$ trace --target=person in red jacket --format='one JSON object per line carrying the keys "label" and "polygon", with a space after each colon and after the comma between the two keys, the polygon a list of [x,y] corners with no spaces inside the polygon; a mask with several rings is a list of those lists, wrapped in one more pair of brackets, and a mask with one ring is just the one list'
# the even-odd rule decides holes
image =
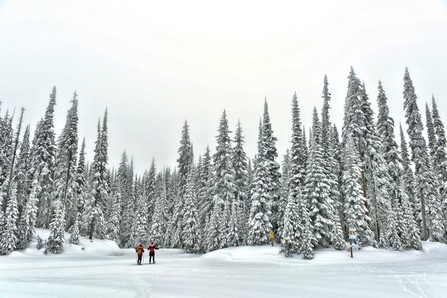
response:
{"label": "person in red jacket", "polygon": [[151,264],[151,259],[155,265],[155,250],[158,249],[158,245],[157,247],[152,241],[149,247],[149,264]]}
{"label": "person in red jacket", "polygon": [[141,265],[142,258],[144,251],[144,249],[142,244],[138,244],[140,245],[136,248],[136,252],[138,256],[137,264],[140,265]]}

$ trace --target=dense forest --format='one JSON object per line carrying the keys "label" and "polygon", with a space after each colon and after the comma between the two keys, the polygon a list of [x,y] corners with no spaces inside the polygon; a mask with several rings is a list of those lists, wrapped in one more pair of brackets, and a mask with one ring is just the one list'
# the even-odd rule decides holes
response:
{"label": "dense forest", "polygon": [[379,111],[375,116],[364,85],[351,68],[344,108],[344,118],[341,133],[330,117],[331,96],[327,77],[323,83],[321,112],[314,109],[312,122],[304,128],[300,114],[299,99],[295,93],[291,101],[291,146],[280,162],[266,100],[260,123],[256,157],[249,158],[244,151],[244,133],[240,122],[231,134],[225,110],[219,120],[215,147],[195,156],[189,134],[189,124],[185,121],[178,150],[177,167],[156,169],[155,163],[142,175],[135,175],[132,162],[124,151],[120,164],[114,167],[108,164],[108,111],[98,123],[93,161],[87,161],[85,143],[78,137],[78,99],[75,92],[62,131],[57,136],[54,130],[54,107],[56,103],[56,87],[52,91],[45,114],[32,133],[31,128],[23,124],[24,110],[17,115],[4,112],[0,115],[0,253],[4,255],[26,248],[35,235],[34,228],[50,229],[49,239],[38,239],[38,244],[48,252],[57,254],[63,252],[65,232],[70,233],[69,244],[79,244],[79,235],[116,241],[121,247],[126,248],[155,241],[162,248],[180,248],[189,253],[207,252],[227,247],[245,245],[261,245],[269,243],[269,231],[274,231],[285,255],[301,254],[304,259],[313,259],[315,247],[345,248],[348,231],[355,231],[361,244],[401,251],[408,249],[422,249],[421,240],[446,242],[447,212],[447,163],[445,131],[434,97],[426,107],[425,124],[422,119],[412,81],[406,69],[403,81],[403,107],[406,123],[397,127],[389,114],[388,99],[380,81],[376,103]]}

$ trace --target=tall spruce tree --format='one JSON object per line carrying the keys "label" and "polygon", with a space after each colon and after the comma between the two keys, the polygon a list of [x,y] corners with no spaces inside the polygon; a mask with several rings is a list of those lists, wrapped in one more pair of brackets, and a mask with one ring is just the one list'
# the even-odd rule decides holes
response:
{"label": "tall spruce tree", "polygon": [[168,242],[171,248],[182,248],[182,232],[181,234],[183,224],[184,202],[184,198],[180,195],[182,187],[181,188],[180,183],[181,179],[179,174],[175,173],[172,178],[173,180],[170,186],[171,188],[169,197],[173,204],[173,206],[170,218],[170,222],[167,233],[170,238]]}
{"label": "tall spruce tree", "polygon": [[261,245],[269,242],[269,231],[273,229],[273,226],[270,218],[272,213],[271,208],[272,203],[269,186],[270,178],[268,166],[269,166],[269,162],[265,157],[265,139],[263,135],[265,132],[262,120],[259,126],[258,145],[257,155],[255,159],[255,165],[252,185],[251,187],[250,210],[248,222],[247,245]]}
{"label": "tall spruce tree", "polygon": [[[330,198],[332,201],[334,212],[340,205],[340,190],[339,185],[340,167],[339,160],[337,160],[338,155],[335,153],[340,149],[336,148],[338,141],[333,140],[333,134],[329,112],[331,95],[328,88],[329,83],[326,74],[324,80],[323,92],[322,96],[323,100],[323,105],[321,113],[321,143],[323,158],[324,162],[322,166],[326,176],[327,182],[330,186]],[[338,138],[337,134],[336,138]]]}
{"label": "tall spruce tree", "polygon": [[[446,139],[444,125],[440,117],[437,106],[434,96],[432,98],[432,112],[434,129],[436,137],[435,150],[433,160],[435,179],[440,182],[439,191],[442,199],[444,198],[443,204],[444,218],[447,219],[447,150]],[[447,240],[447,234],[446,237]]]}
{"label": "tall spruce tree", "polygon": [[135,247],[139,244],[148,245],[150,240],[148,238],[148,234],[147,227],[148,229],[147,215],[147,201],[144,192],[143,186],[140,180],[136,176],[134,184],[134,196],[136,200],[135,203],[135,218],[132,224],[129,241],[131,246]]}
{"label": "tall spruce tree", "polygon": [[342,190],[344,198],[344,213],[347,227],[349,231],[353,231],[359,236],[361,240],[367,243],[371,242],[374,236],[368,224],[369,218],[367,214],[366,201],[361,188],[361,176],[360,161],[354,144],[354,140],[347,135],[348,139],[343,150],[342,157],[343,161]]}
{"label": "tall spruce tree", "polygon": [[156,197],[155,199],[155,188],[156,172],[157,172],[155,164],[155,159],[153,159],[151,165],[150,169],[149,171],[144,173],[143,178],[143,192],[145,199],[147,203],[147,213],[146,215],[148,224],[152,223]]}
{"label": "tall spruce tree", "polygon": [[[12,125],[13,117],[10,117],[8,111],[3,119],[0,115],[0,119],[0,173],[0,185],[3,185],[10,175],[12,169],[13,155],[14,131]],[[11,183],[12,179],[8,179],[9,183],[5,188],[6,192],[6,197],[10,196],[9,195],[9,190]]]}
{"label": "tall spruce tree", "polygon": [[106,111],[103,120],[102,130],[99,122],[98,125],[98,137],[95,145],[94,158],[92,165],[91,194],[86,207],[86,211],[89,224],[88,231],[89,238],[91,241],[95,233],[97,237],[101,238],[105,237],[105,227],[104,210],[105,202],[109,189],[109,175],[107,167],[108,160],[107,149],[107,109]]}
{"label": "tall spruce tree", "polygon": [[413,211],[413,216],[417,223],[420,230],[422,227],[421,203],[418,197],[418,194],[416,190],[416,183],[413,171],[413,169],[409,154],[404,132],[401,123],[400,126],[400,145],[402,161],[403,182],[403,189],[405,194],[408,198],[411,204]]}
{"label": "tall spruce tree", "polygon": [[311,146],[310,147],[305,179],[303,187],[303,193],[304,197],[307,202],[309,210],[309,215],[313,228],[313,232],[316,242],[314,245],[321,245],[327,248],[331,243],[333,237],[332,233],[334,224],[334,212],[333,201],[331,198],[331,184],[329,183],[328,174],[324,166],[324,159],[321,143],[321,138],[320,123],[318,117],[316,108],[314,107],[312,132],[310,139]]}
{"label": "tall spruce tree", "polygon": [[43,119],[39,123],[35,133],[35,138],[33,142],[33,146],[31,150],[32,154],[32,168],[34,176],[39,178],[40,191],[38,195],[39,208],[38,215],[37,224],[39,227],[48,228],[49,226],[52,214],[52,203],[54,184],[54,166],[56,150],[54,127],[54,107],[56,103],[56,88],[54,87]]}
{"label": "tall spruce tree", "polygon": [[[403,163],[399,153],[398,146],[395,140],[394,125],[394,121],[389,115],[388,99],[386,95],[381,82],[379,81],[378,89],[379,91],[377,100],[379,112],[377,122],[377,134],[382,137],[383,142],[382,144],[383,154],[387,167],[390,180],[389,189],[390,204],[386,226],[387,231],[381,234],[387,239],[383,239],[379,242],[396,250],[401,250],[406,246],[411,246],[409,239],[412,230],[416,227],[411,226],[416,224],[412,217],[413,211],[411,204],[409,204],[408,197],[403,186],[404,175],[402,171]],[[407,216],[409,213],[411,216]]]}
{"label": "tall spruce tree", "polygon": [[279,225],[278,220],[279,205],[280,195],[279,197],[280,189],[280,173],[279,171],[280,167],[276,160],[278,156],[276,146],[277,138],[273,134],[272,125],[270,119],[267,101],[265,99],[262,130],[262,137],[263,149],[262,154],[263,166],[265,169],[267,175],[264,182],[267,186],[267,192],[266,197],[271,207],[270,221],[276,231]]}
{"label": "tall spruce tree", "polygon": [[303,190],[307,157],[305,151],[306,144],[304,138],[300,117],[300,111],[296,92],[292,99],[292,128],[290,172],[290,184],[289,195],[284,217],[284,228],[281,237],[281,242],[285,252],[286,256],[295,253],[301,253],[304,241],[304,237],[307,220],[304,215],[308,216],[307,203],[303,197]]}
{"label": "tall spruce tree", "polygon": [[167,219],[166,200],[167,198],[166,181],[164,178],[162,173],[158,173],[156,178],[155,185],[155,198],[153,218],[151,224],[149,231],[149,238],[161,247],[165,246],[163,235],[165,234]]}
{"label": "tall spruce tree", "polygon": [[121,202],[121,206],[120,235],[120,243],[122,247],[131,247],[131,244],[129,243],[130,235],[132,224],[134,220],[134,200],[132,192],[133,179],[128,162],[128,158],[126,152],[123,152],[120,163],[118,168],[116,180],[117,180],[117,185],[116,200]]}
{"label": "tall spruce tree", "polygon": [[435,131],[433,121],[432,114],[429,107],[427,101],[425,105],[426,119],[427,136],[428,140],[428,151],[433,165],[433,159],[435,155],[436,149],[435,147],[436,141]]}
{"label": "tall spruce tree", "polygon": [[422,122],[417,103],[417,97],[407,68],[406,68],[404,78],[404,89],[403,93],[404,101],[404,107],[407,126],[407,130],[410,140],[410,146],[412,153],[411,157],[415,167],[415,177],[417,190],[421,204],[422,226],[422,239],[425,240],[429,239],[435,241],[443,241],[445,227],[444,226],[445,220],[442,215],[441,205],[441,201],[438,190],[435,186],[434,179],[432,173],[431,164],[425,140],[422,133],[423,127]]}
{"label": "tall spruce tree", "polygon": [[185,192],[184,209],[184,219],[182,223],[182,230],[183,248],[186,252],[191,253],[198,253],[200,250],[200,244],[201,240],[200,237],[199,220],[196,201],[197,199],[196,195],[195,182],[195,171],[190,171],[187,180]]}
{"label": "tall spruce tree", "polygon": [[19,154],[17,158],[17,164],[14,176],[17,183],[17,197],[20,214],[25,207],[28,197],[30,193],[32,178],[30,171],[31,167],[30,160],[30,129],[29,124],[25,129],[21,144],[20,145]]}
{"label": "tall spruce tree", "polygon": [[246,235],[247,229],[246,225],[248,217],[248,211],[249,201],[248,199],[249,191],[248,158],[243,147],[245,142],[240,121],[239,121],[236,128],[232,160],[233,166],[235,173],[235,179],[234,179],[236,190],[234,203],[232,205],[232,211],[235,227],[238,231],[239,236],[234,241],[241,244],[244,240],[244,235]]}
{"label": "tall spruce tree", "polygon": [[348,232],[344,223],[343,202],[343,198],[341,190],[342,178],[341,153],[341,146],[340,144],[338,130],[335,124],[331,127],[330,149],[331,155],[333,158],[333,166],[331,172],[334,176],[336,183],[332,191],[333,197],[337,198],[334,202],[336,210],[337,210],[342,229],[347,235],[347,231]]}
{"label": "tall spruce tree", "polygon": [[[287,203],[285,211],[284,218],[283,230],[281,234],[281,244],[286,257],[288,257],[296,253],[300,253],[300,243],[301,243],[303,227],[301,226],[299,209],[298,208],[298,204],[301,200],[301,194],[294,191],[294,195],[290,192]],[[305,209],[307,207],[304,205]]]}
{"label": "tall spruce tree", "polygon": [[291,164],[290,151],[291,150],[287,149],[283,157],[282,167],[281,182],[280,196],[278,218],[279,226],[277,231],[275,239],[280,241],[282,237],[282,234],[284,230],[284,219],[288,202],[290,191],[291,169]]}
{"label": "tall spruce tree", "polygon": [[[18,239],[16,235],[17,233],[18,210],[17,201],[17,184],[12,182],[9,198],[6,205],[6,209],[4,217],[4,227],[0,234],[0,254],[9,254],[16,249]],[[3,182],[4,186],[9,184],[9,177]]]}
{"label": "tall spruce tree", "polygon": [[76,219],[78,220],[79,226],[79,233],[84,236],[87,235],[87,229],[88,223],[84,220],[83,215],[85,211],[86,205],[87,173],[87,168],[85,158],[85,137],[82,142],[77,165],[76,170],[75,178],[72,185],[74,199],[72,201],[72,205],[68,207],[70,213],[75,214],[77,213]]}
{"label": "tall spruce tree", "polygon": [[206,242],[205,244],[208,223],[214,206],[213,203],[214,174],[213,173],[212,158],[210,152],[209,146],[208,145],[201,161],[200,166],[198,169],[197,193],[198,207],[199,216],[201,231],[202,245],[202,249],[205,250]]}
{"label": "tall spruce tree", "polygon": [[63,246],[65,239],[64,233],[65,221],[65,208],[61,199],[57,198],[53,203],[54,209],[54,214],[51,221],[50,226],[50,234],[47,243],[47,248],[49,252],[56,254],[60,254],[63,250]]}
{"label": "tall spruce tree", "polygon": [[114,241],[121,246],[120,239],[120,224],[121,220],[122,200],[121,195],[118,195],[119,187],[118,181],[115,176],[111,183],[110,192],[108,196],[109,206],[108,206],[106,222],[107,223],[106,230],[106,238]]}
{"label": "tall spruce tree", "polygon": [[[73,211],[70,207],[74,198],[72,192],[73,181],[76,171],[76,167],[78,143],[78,101],[76,92],[74,92],[71,109],[68,111],[65,125],[58,139],[55,161],[55,174],[54,178],[55,184],[55,199],[62,202],[62,208],[69,211]],[[76,218],[77,214],[74,214],[66,212],[67,228],[71,227]]]}
{"label": "tall spruce tree", "polygon": [[178,164],[178,170],[180,182],[181,191],[181,195],[183,196],[184,188],[186,185],[186,181],[190,171],[191,171],[191,165],[193,165],[193,158],[194,160],[193,153],[192,144],[190,140],[189,131],[189,126],[187,121],[185,120],[182,130],[182,134],[180,144],[178,151],[179,156],[177,160]]}
{"label": "tall spruce tree", "polygon": [[216,146],[216,151],[213,157],[214,173],[215,182],[214,183],[213,204],[218,206],[218,208],[214,208],[212,212],[219,211],[211,216],[221,217],[215,220],[220,223],[219,230],[219,247],[228,247],[226,235],[229,235],[229,226],[226,224],[229,223],[222,218],[225,206],[227,205],[227,208],[232,205],[235,199],[235,195],[237,190],[235,182],[235,172],[233,167],[232,158],[233,152],[231,144],[230,134],[226,112],[224,111],[219,123],[218,134],[216,138],[217,145]]}

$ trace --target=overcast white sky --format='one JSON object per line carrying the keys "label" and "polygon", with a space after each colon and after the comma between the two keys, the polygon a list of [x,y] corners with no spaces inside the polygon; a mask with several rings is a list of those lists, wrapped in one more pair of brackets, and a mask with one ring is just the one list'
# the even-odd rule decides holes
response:
{"label": "overcast white sky", "polygon": [[97,122],[107,106],[109,113],[109,163],[116,166],[124,149],[134,157],[136,169],[140,172],[149,167],[153,157],[158,168],[167,165],[175,166],[183,122],[188,120],[196,157],[204,152],[208,144],[214,151],[219,119],[226,108],[232,131],[240,118],[246,139],[246,150],[251,158],[255,154],[258,124],[262,114],[264,97],[268,100],[274,133],[278,140],[278,151],[281,156],[289,146],[291,131],[290,109],[292,93],[297,92],[304,124],[309,126],[313,106],[320,109],[323,78],[327,73],[332,100],[331,120],[341,128],[349,68],[353,66],[360,79],[364,80],[374,108],[376,108],[377,82],[381,79],[390,101],[392,115],[397,122],[403,120],[403,101],[402,97],[404,69],[408,66],[419,100],[419,107],[425,118],[425,102],[434,94],[444,122],[447,123],[447,7],[446,0],[365,0],[333,1],[329,0],[297,1],[96,1],[74,1],[0,0],[0,99],[4,102],[1,110],[26,107],[25,121],[33,128],[44,113],[52,87],[56,85],[58,92],[55,120],[57,134],[62,128],[74,89],[79,94],[80,138],[86,137],[88,154],[92,158]]}

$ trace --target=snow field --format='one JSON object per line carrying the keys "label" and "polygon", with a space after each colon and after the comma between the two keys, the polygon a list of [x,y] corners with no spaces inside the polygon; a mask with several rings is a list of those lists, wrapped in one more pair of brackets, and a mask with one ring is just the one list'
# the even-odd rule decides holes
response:
{"label": "snow field", "polygon": [[[355,251],[352,259],[347,251],[336,251],[332,248],[316,250],[314,260],[302,260],[298,254],[287,259],[280,251],[280,246],[264,246],[228,248],[201,255],[187,254],[177,249],[159,249],[156,253],[156,264],[148,265],[148,253],[144,257],[144,264],[140,266],[136,265],[136,255],[133,249],[120,249],[114,241],[96,239],[92,242],[81,236],[81,245],[68,245],[69,234],[65,234],[67,241],[61,255],[43,254],[43,249],[37,251],[34,240],[25,251],[15,251],[11,255],[0,257],[0,297],[176,297],[358,297],[447,297],[447,244],[424,242],[424,251],[407,251],[402,253],[366,247]],[[48,231],[37,230],[43,240],[48,236]]]}

